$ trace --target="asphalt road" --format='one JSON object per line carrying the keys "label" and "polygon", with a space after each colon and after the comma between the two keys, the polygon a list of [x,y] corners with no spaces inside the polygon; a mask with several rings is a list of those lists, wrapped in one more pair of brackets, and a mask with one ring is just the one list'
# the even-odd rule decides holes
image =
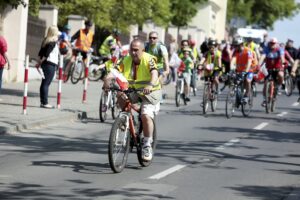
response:
{"label": "asphalt road", "polygon": [[167,99],[157,119],[159,139],[156,154],[152,165],[146,168],[140,167],[135,153],[129,154],[128,165],[121,174],[113,174],[108,164],[107,147],[108,140],[112,119],[105,123],[99,123],[98,114],[91,115],[84,121],[67,121],[45,127],[40,127],[11,135],[2,135],[0,139],[0,199],[58,200],[63,199],[77,200],[94,199],[140,199],[231,200],[300,200],[300,105],[296,103],[297,96],[287,97],[283,95],[279,97],[276,112],[271,114],[266,114],[260,104],[262,100],[261,93],[255,100],[255,105],[250,117],[244,118],[241,112],[237,111],[232,119],[227,119],[225,115],[224,104],[225,95],[221,93],[217,111],[203,116],[200,105],[201,90],[187,106],[176,108],[173,99]]}

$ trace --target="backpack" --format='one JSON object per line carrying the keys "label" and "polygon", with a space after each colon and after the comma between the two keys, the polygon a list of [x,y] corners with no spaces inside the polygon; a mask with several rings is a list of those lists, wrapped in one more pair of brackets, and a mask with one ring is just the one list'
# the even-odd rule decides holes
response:
{"label": "backpack", "polygon": [[[158,56],[162,58],[163,56],[161,48],[161,46],[165,46],[160,40],[157,44],[158,54]],[[148,41],[145,45],[145,52],[147,52],[147,54],[150,50],[150,44]]]}
{"label": "backpack", "polygon": [[64,41],[60,41],[59,46],[59,50],[61,54],[62,55],[66,55],[67,54],[69,49],[66,42]]}

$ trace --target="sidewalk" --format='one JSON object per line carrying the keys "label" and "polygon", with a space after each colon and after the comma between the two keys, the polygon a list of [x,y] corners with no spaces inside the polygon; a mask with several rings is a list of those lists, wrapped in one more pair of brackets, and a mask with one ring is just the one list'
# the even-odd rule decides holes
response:
{"label": "sidewalk", "polygon": [[[27,102],[27,115],[23,115],[23,95],[24,83],[13,83],[3,84],[0,105],[1,112],[0,117],[0,134],[10,133],[26,129],[34,128],[42,125],[46,125],[50,123],[61,122],[74,119],[79,119],[83,117],[89,116],[93,113],[98,113],[102,83],[103,82],[89,82],[87,93],[87,102],[83,104],[82,101],[83,90],[84,86],[82,80],[74,86],[69,79],[68,83],[63,83],[62,88],[61,109],[50,109],[40,108],[40,104],[39,89],[41,80],[29,80]],[[56,106],[57,98],[58,81],[54,80],[50,86],[48,99],[50,104]],[[172,83],[165,87],[165,91],[167,91],[168,99],[174,98],[174,86]]]}

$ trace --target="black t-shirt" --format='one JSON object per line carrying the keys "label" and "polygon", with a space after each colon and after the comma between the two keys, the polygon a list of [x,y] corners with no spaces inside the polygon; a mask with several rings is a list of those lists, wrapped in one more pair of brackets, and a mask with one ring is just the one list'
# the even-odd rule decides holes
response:
{"label": "black t-shirt", "polygon": [[297,57],[298,52],[296,48],[292,47],[286,47],[286,49],[292,58],[295,60]]}

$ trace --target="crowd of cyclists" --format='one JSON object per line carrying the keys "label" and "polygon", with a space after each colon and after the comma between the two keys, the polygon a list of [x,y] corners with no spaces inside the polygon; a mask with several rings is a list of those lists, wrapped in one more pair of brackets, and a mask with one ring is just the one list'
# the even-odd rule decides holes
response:
{"label": "crowd of cyclists", "polygon": [[[285,87],[284,77],[284,73],[288,73],[295,78],[294,84],[297,84],[299,92],[299,97],[298,101],[300,101],[300,74],[298,68],[300,57],[300,52],[293,45],[293,41],[289,40],[285,43],[279,43],[276,38],[268,39],[266,35],[263,42],[258,44],[251,38],[234,37],[232,43],[224,40],[220,42],[211,38],[206,39],[197,49],[195,40],[191,39],[183,39],[178,47],[176,39],[172,37],[172,42],[168,47],[159,40],[159,36],[157,32],[153,31],[148,34],[148,41],[142,41],[136,36],[130,44],[128,55],[122,55],[120,52],[122,45],[119,39],[120,32],[115,29],[111,33],[104,41],[99,49],[99,53],[104,60],[104,63],[93,69],[96,74],[100,69],[104,75],[105,73],[103,90],[109,90],[110,86],[111,80],[117,78],[115,74],[112,74],[111,70],[115,69],[122,74],[128,82],[130,88],[142,90],[144,94],[138,94],[129,97],[120,91],[117,97],[119,102],[128,98],[134,102],[141,102],[141,118],[143,126],[144,138],[142,153],[142,158],[147,161],[152,159],[151,139],[154,125],[154,117],[158,112],[164,96],[163,79],[171,75],[173,83],[176,84],[177,77],[182,77],[184,80],[184,92],[181,97],[187,102],[191,101],[190,96],[191,87],[196,90],[197,89],[196,80],[211,81],[213,93],[218,94],[223,91],[225,87],[229,85],[229,79],[225,79],[232,71],[243,76],[245,92],[241,100],[246,103],[249,101],[249,93],[254,79],[259,80],[260,75],[264,74],[266,79],[270,76],[277,80],[280,87],[275,88],[279,94],[281,89]],[[93,41],[92,22],[87,20],[85,23],[85,28],[79,30],[71,38],[69,35],[70,26],[66,25],[60,39],[60,51],[65,57],[69,61],[65,68],[63,77],[66,82],[71,67],[79,50],[85,61],[90,50]],[[264,87],[263,94],[264,98],[261,105],[266,107],[266,91]],[[220,85],[220,80],[225,84],[221,89]],[[75,40],[74,48],[71,46]]]}

